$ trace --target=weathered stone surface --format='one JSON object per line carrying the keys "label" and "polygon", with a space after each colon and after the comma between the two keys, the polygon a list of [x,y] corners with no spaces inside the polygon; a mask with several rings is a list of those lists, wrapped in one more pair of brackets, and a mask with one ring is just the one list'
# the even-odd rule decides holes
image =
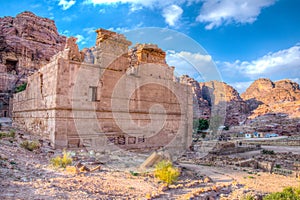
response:
{"label": "weathered stone surface", "polygon": [[131,57],[131,65],[133,66],[137,66],[146,63],[155,63],[167,66],[165,58],[166,57],[166,53],[156,45],[154,44],[136,44],[130,51],[129,53]]}
{"label": "weathered stone surface", "polygon": [[259,79],[255,81],[254,81],[246,91],[241,95],[243,99],[247,102],[252,110],[256,109],[259,105],[263,104],[268,105],[285,102],[290,102],[298,100],[300,100],[300,89],[298,84],[289,80],[283,80],[275,82],[273,82],[269,79]]}
{"label": "weathered stone surface", "polygon": [[293,135],[299,133],[300,131],[298,127],[300,123],[296,119],[300,117],[300,92],[299,85],[292,81],[288,80],[284,80],[273,82],[268,79],[258,79],[250,86],[242,96],[246,101],[252,111],[246,123],[258,131],[263,132],[272,132],[285,135]]}
{"label": "weathered stone surface", "polygon": [[185,84],[189,85],[192,87],[193,95],[193,115],[194,119],[198,119],[200,118],[205,119],[209,119],[211,110],[209,103],[205,98],[204,100],[202,93],[202,89],[200,86],[199,82],[198,82],[192,78],[186,75],[184,75],[179,78],[179,82]]}
{"label": "weathered stone surface", "polygon": [[30,12],[26,11],[17,15],[16,17],[8,17],[0,18],[0,36],[2,39],[0,45],[0,62],[4,64],[7,68],[7,72],[15,71],[18,73],[25,69],[37,69],[49,62],[51,57],[55,54],[64,49],[66,41],[66,37],[58,34],[54,21],[46,18],[39,17]]}
{"label": "weathered stone surface", "polygon": [[248,106],[242,99],[239,94],[234,88],[223,82],[215,81],[211,81],[209,82],[201,83],[203,97],[207,100],[212,107],[212,115],[226,116],[225,117],[224,125],[237,125],[245,121],[249,112]]}

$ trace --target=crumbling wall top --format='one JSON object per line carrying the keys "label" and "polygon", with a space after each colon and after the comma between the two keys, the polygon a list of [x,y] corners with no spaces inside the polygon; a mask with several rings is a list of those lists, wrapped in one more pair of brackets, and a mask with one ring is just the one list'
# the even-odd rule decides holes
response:
{"label": "crumbling wall top", "polygon": [[165,61],[166,55],[166,53],[155,44],[137,44],[130,50],[129,54],[130,54],[134,65],[145,63],[155,63],[159,64],[166,65],[166,59]]}
{"label": "crumbling wall top", "polygon": [[96,42],[96,46],[100,46],[98,45],[106,40],[115,40],[115,41],[128,44],[128,46],[131,45],[131,42],[127,40],[125,36],[123,34],[119,34],[115,32],[107,30],[101,28],[96,30],[97,35]]}
{"label": "crumbling wall top", "polygon": [[66,44],[65,49],[68,49],[69,53],[68,51],[68,59],[71,60],[81,62],[82,60],[82,56],[80,52],[77,43],[76,45],[77,38],[73,37],[69,37],[71,38],[68,38]]}

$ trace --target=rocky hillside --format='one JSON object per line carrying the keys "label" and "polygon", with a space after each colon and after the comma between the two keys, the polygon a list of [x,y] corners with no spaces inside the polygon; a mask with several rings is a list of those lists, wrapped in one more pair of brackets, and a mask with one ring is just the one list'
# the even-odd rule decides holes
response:
{"label": "rocky hillside", "polygon": [[224,124],[229,126],[232,125],[238,125],[246,120],[249,113],[249,108],[245,101],[240,97],[238,92],[234,88],[223,82],[215,81],[200,83],[186,75],[180,77],[180,82],[186,84],[191,85],[194,95],[194,118],[201,118],[208,119],[212,116],[225,116]]}
{"label": "rocky hillside", "polygon": [[251,116],[248,118],[252,119],[256,117],[261,116],[268,113],[285,113],[292,117],[300,117],[300,89],[298,84],[290,80],[282,80],[273,82],[269,79],[258,79],[252,83],[248,89],[241,95],[242,97],[247,103],[252,112]]}
{"label": "rocky hillside", "polygon": [[211,82],[200,83],[201,89],[202,87],[202,92],[203,98],[207,100],[211,106],[211,112],[216,116],[221,115],[225,116],[224,125],[228,126],[233,125],[238,125],[244,122],[249,114],[249,110],[248,106],[244,100],[240,97],[238,92],[231,86],[223,82],[215,81],[209,81]]}
{"label": "rocky hillside", "polygon": [[53,55],[60,51],[65,47],[66,37],[59,35],[56,27],[54,21],[46,18],[39,17],[30,12],[26,11],[19,14],[15,17],[8,17],[0,18],[0,65],[4,65],[8,73],[19,73],[27,69],[37,69],[47,63]]}
{"label": "rocky hillside", "polygon": [[251,130],[256,130],[262,132],[273,132],[281,134],[292,134],[300,132],[300,95],[299,97],[300,91],[298,84],[289,80],[284,80],[273,82],[268,79],[258,79],[240,96],[238,92],[232,87],[224,82],[214,81],[200,83],[187,76],[180,77],[180,82],[191,85],[194,93],[194,118],[203,118],[208,119],[214,116],[225,116],[224,125],[232,127],[242,125],[244,131]]}
{"label": "rocky hillside", "polygon": [[273,82],[269,79],[259,79],[255,81],[254,81],[246,91],[241,95],[244,100],[246,100],[252,110],[256,109],[259,105],[263,104],[270,105],[285,102],[290,102],[298,100],[300,100],[300,89],[298,84],[289,80],[282,80],[275,82]]}
{"label": "rocky hillside", "polygon": [[202,92],[202,88],[200,86],[199,82],[198,82],[194,79],[186,75],[184,75],[179,78],[180,83],[188,84],[189,85],[192,87],[193,94],[193,106],[194,118],[196,118],[209,119],[211,114],[211,107],[208,100],[203,98]]}

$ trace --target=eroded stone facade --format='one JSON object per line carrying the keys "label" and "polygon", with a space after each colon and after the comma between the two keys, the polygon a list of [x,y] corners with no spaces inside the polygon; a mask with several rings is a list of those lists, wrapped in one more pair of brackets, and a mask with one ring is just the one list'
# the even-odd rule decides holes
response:
{"label": "eroded stone facade", "polygon": [[99,29],[95,48],[85,49],[80,54],[73,38],[68,39],[66,49],[53,57],[50,63],[39,69],[39,71],[28,78],[28,84],[26,90],[14,96],[14,124],[31,132],[49,138],[53,146],[57,148],[70,147],[85,147],[98,148],[117,147],[127,149],[155,149],[166,146],[174,150],[188,147],[191,141],[193,112],[193,98],[190,86],[173,81],[174,68],[167,65],[165,61],[165,53],[155,45],[145,44],[139,44],[128,51],[128,47],[132,44],[122,35],[107,30]]}

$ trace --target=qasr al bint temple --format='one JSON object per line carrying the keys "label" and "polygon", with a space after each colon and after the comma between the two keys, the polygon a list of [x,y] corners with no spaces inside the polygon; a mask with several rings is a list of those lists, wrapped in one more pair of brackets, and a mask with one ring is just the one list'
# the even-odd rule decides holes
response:
{"label": "qasr al bint temple", "polygon": [[117,146],[126,149],[146,148],[155,149],[166,146],[182,145],[188,147],[191,140],[193,116],[193,98],[190,86],[176,82],[174,76],[174,67],[168,66],[165,60],[166,53],[155,45],[151,44],[138,44],[129,49],[131,43],[123,35],[99,28],[95,47],[79,52],[75,38],[68,38],[65,50],[52,57],[51,61],[29,77],[26,90],[15,95],[13,101],[13,111],[14,125],[33,133],[50,139],[52,146],[56,148],[98,147]]}

